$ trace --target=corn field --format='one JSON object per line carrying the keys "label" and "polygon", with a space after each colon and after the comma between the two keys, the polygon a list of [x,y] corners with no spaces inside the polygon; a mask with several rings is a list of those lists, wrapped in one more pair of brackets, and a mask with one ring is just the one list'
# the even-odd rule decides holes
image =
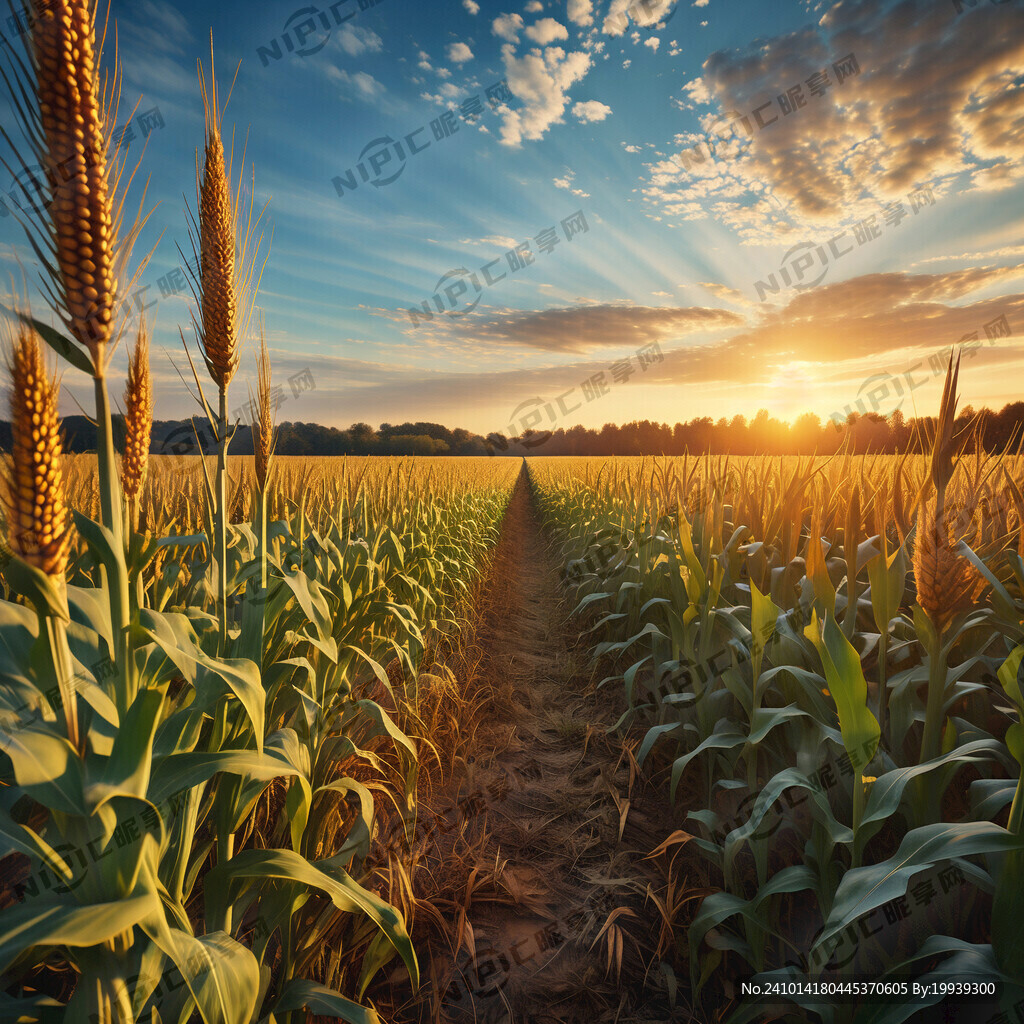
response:
{"label": "corn field", "polygon": [[[707,861],[721,889],[704,899],[676,953],[689,960],[692,990],[716,1005],[724,975],[784,986],[814,978],[848,983],[835,998],[809,1002],[828,1021],[903,1021],[915,1007],[875,1004],[855,1016],[849,998],[851,980],[903,978],[912,970],[929,989],[923,1006],[943,999],[950,979],[978,975],[1017,983],[1024,977],[1020,926],[1024,835],[1024,732],[1024,508],[1021,458],[958,454],[941,418],[932,457],[533,459],[529,468],[546,524],[556,537],[578,616],[606,673],[600,685],[620,692],[626,709],[618,725],[641,730],[637,762],[662,778],[686,814],[661,851],[676,854],[687,844]],[[905,913],[933,869],[965,881],[941,907],[912,920],[881,912],[896,901]],[[765,1004],[748,1004],[729,1020],[752,1020]]]}
{"label": "corn field", "polygon": [[[432,720],[437,695],[421,695],[434,649],[453,637],[460,612],[507,504],[515,469],[509,465],[288,464],[274,460],[269,355],[260,343],[257,443],[251,465],[229,459],[228,391],[251,327],[264,256],[261,215],[242,199],[242,173],[221,135],[222,104],[213,63],[198,70],[206,120],[189,223],[194,258],[192,331],[199,354],[190,354],[199,406],[217,441],[215,458],[150,460],[153,403],[147,324],[120,320],[118,300],[147,261],[132,262],[132,245],[147,215],[124,222],[125,196],[134,176],[109,143],[119,96],[119,74],[100,76],[105,30],[87,1],[35,5],[32,27],[6,78],[24,141],[16,154],[49,200],[21,223],[43,269],[42,289],[61,330],[36,319],[23,303],[13,311],[8,360],[13,447],[8,459],[2,568],[2,830],[6,875],[0,930],[3,1019],[91,1021],[285,1021],[315,1013],[360,1023],[378,1018],[361,1000],[372,979],[395,959],[414,988],[420,973],[404,911],[379,895],[390,852],[370,849],[388,821],[414,828],[418,772],[425,758],[442,758]],[[97,456],[63,456],[56,384],[42,346],[94,382]],[[129,330],[135,332],[124,396],[126,435],[120,459],[115,452],[109,377],[111,354]],[[207,403],[199,369],[205,369],[217,396]]]}
{"label": "corn field", "polygon": [[[444,927],[453,955],[475,947],[472,895],[492,884],[504,904],[544,902],[522,877],[507,882],[503,852],[480,840],[462,892],[426,908],[408,858],[424,796],[455,773],[471,704],[448,662],[473,623],[475,591],[510,531],[522,552],[536,506],[575,607],[570,618],[615,713],[622,754],[594,774],[611,778],[622,765],[664,789],[675,827],[639,859],[669,858],[668,890],[697,905],[686,920],[648,886],[662,919],[657,972],[671,996],[684,986],[695,1019],[753,1021],[766,1007],[734,999],[737,981],[752,978],[797,1002],[773,1018],[803,1020],[807,1007],[826,1024],[899,1024],[973,974],[1002,981],[1007,999],[1024,996],[1024,459],[984,454],[976,431],[955,428],[959,363],[951,358],[934,434],[915,448],[928,456],[602,459],[280,458],[275,453],[273,370],[256,301],[268,252],[243,153],[224,141],[222,81],[212,59],[196,69],[205,116],[186,221],[192,253],[190,323],[181,327],[201,426],[216,442],[211,456],[154,456],[149,328],[120,302],[148,262],[132,249],[148,218],[144,193],[129,219],[136,174],[112,144],[120,91],[116,60],[100,74],[107,28],[89,0],[34,0],[31,30],[8,51],[4,82],[18,120],[16,158],[46,202],[17,213],[39,270],[49,323],[20,300],[5,308],[12,450],[4,456],[0,563],[0,1021],[295,1024],[317,1018],[376,1024],[375,985],[418,993],[424,951],[411,937],[425,916]],[[65,371],[92,382],[97,454],[65,454],[58,391]],[[926,989],[917,1001],[861,1004],[792,990],[808,980],[904,979],[910,972]],[[247,345],[258,355],[252,457],[233,457],[229,393]],[[593,929],[608,949],[605,975],[620,976],[633,907],[617,906]],[[568,716],[546,731],[570,745],[566,778],[582,764],[594,731]],[[711,874],[711,891],[690,897],[683,866],[698,858]],[[521,617],[551,643],[555,599]],[[631,806],[614,791],[615,823],[621,843]],[[125,381],[114,381],[112,355],[131,345]],[[115,445],[113,405],[123,407],[124,441]],[[506,514],[516,500],[523,514],[508,532]]]}
{"label": "corn field", "polygon": [[[50,974],[76,1007],[110,1020],[187,1019],[196,1007],[205,1021],[272,1019],[308,1004],[351,1021],[377,1018],[327,985],[360,995],[375,973],[398,956],[414,980],[418,968],[402,912],[379,897],[370,858],[373,837],[415,825],[416,780],[421,757],[430,757],[432,736],[416,685],[430,679],[431,650],[454,629],[481,557],[493,542],[517,467],[484,459],[448,472],[428,465],[280,467],[264,549],[257,542],[259,527],[244,518],[228,525],[227,645],[219,649],[219,617],[198,466],[176,467],[152,471],[143,517],[164,529],[131,535],[125,568],[133,605],[126,648],[133,670],[133,697],[123,693],[102,573],[115,554],[85,511],[95,499],[95,462],[68,467],[76,534],[69,551],[64,604],[57,586],[12,556],[4,570],[4,739],[9,768],[4,834],[17,860],[17,901],[2,912],[6,980],[50,992]],[[45,657],[45,627],[66,636],[68,687]],[[11,1000],[7,1010],[30,1014],[54,1003],[51,994]],[[77,706],[78,748],[67,736],[64,691]],[[71,986],[76,974],[97,984]],[[177,970],[185,985],[168,982]]]}

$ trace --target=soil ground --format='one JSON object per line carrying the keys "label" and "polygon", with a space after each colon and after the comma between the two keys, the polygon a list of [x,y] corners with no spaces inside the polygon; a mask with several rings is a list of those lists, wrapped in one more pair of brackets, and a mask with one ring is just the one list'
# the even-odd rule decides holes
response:
{"label": "soil ground", "polygon": [[477,676],[502,697],[490,703],[462,779],[453,780],[450,797],[460,839],[478,860],[451,928],[463,941],[456,955],[433,947],[423,974],[434,978],[432,1014],[442,1020],[542,1024],[635,1024],[692,1019],[670,1003],[668,981],[656,955],[662,933],[661,916],[652,894],[665,898],[664,858],[644,859],[676,828],[662,788],[643,784],[634,762],[630,743],[607,733],[621,711],[619,697],[597,687],[585,644],[578,641],[556,563],[544,537],[524,471],[516,486],[491,566],[476,638],[481,657]]}

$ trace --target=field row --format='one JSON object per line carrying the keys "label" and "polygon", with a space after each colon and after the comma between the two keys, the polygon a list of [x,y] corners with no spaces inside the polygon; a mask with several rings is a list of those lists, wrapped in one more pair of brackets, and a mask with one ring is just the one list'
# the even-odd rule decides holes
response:
{"label": "field row", "polygon": [[[909,970],[925,983],[1024,978],[1021,932],[1024,832],[1024,725],[1024,517],[1020,459],[971,456],[946,461],[938,453],[926,458],[530,460],[530,476],[547,524],[559,544],[581,629],[595,642],[593,657],[608,673],[600,685],[621,691],[626,709],[619,724],[642,730],[636,758],[645,769],[663,775],[681,809],[680,827],[661,847],[672,855],[699,850],[719,887],[679,932],[679,954],[690,958],[693,996],[710,1008],[728,1001],[722,983],[756,975],[758,984],[905,978]],[[862,1006],[858,1017],[847,998],[817,1000],[813,1008],[827,1021],[900,1022],[943,995],[937,986],[920,1003]],[[766,1005],[746,1002],[730,1020],[752,1020]]]}

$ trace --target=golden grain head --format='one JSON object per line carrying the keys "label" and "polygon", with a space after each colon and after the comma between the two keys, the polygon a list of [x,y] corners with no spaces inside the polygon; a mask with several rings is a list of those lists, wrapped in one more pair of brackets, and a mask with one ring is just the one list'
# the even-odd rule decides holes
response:
{"label": "golden grain head", "polygon": [[231,196],[219,123],[215,104],[208,104],[206,150],[199,197],[199,221],[201,276],[201,306],[203,351],[211,376],[221,391],[225,391],[238,366],[236,271],[236,238]]}
{"label": "golden grain head", "polygon": [[955,552],[948,512],[939,506],[936,496],[932,495],[919,506],[913,561],[918,602],[940,632],[945,629],[956,615],[977,603],[984,586],[982,577],[968,560]]}
{"label": "golden grain head", "polygon": [[271,371],[269,355],[264,338],[261,333],[261,346],[257,361],[258,379],[257,412],[253,429],[254,460],[257,482],[261,494],[266,492],[274,445],[273,403],[271,397]]}
{"label": "golden grain head", "polygon": [[39,112],[46,153],[46,174],[52,199],[50,210],[56,254],[57,285],[69,329],[75,339],[88,348],[95,364],[100,365],[103,348],[111,338],[117,294],[112,203],[108,180],[107,142],[100,81],[96,65],[93,15],[87,0],[51,0],[32,22],[32,46],[37,69]]}
{"label": "golden grain head", "polygon": [[24,560],[50,576],[63,578],[67,567],[69,539],[62,459],[63,454],[58,413],[58,388],[48,375],[37,335],[25,327],[19,327],[9,362],[12,383],[10,406],[12,437],[12,475],[8,502],[10,543],[12,550]]}
{"label": "golden grain head", "polygon": [[146,326],[141,324],[135,348],[129,359],[129,368],[125,394],[125,444],[122,462],[122,483],[125,495],[130,500],[134,500],[141,491],[148,463],[153,419],[153,400],[149,361],[149,335]]}

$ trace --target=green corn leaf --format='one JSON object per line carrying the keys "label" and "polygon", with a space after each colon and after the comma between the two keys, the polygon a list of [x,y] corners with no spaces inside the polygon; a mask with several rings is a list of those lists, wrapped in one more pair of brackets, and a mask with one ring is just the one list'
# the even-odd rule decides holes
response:
{"label": "green corn leaf", "polygon": [[759,591],[755,583],[751,580],[751,654],[753,665],[753,675],[755,682],[760,675],[764,649],[775,633],[777,619],[784,613],[770,598]]}
{"label": "green corn leaf", "polygon": [[77,753],[65,736],[59,735],[42,722],[10,731],[0,731],[0,747],[11,760],[17,784],[29,795],[45,807],[68,814],[83,816],[87,814],[84,796],[83,764]]}
{"label": "green corn leaf", "polygon": [[675,760],[672,767],[670,792],[673,801],[684,770],[689,763],[700,754],[710,750],[728,750],[742,747],[747,741],[747,737],[744,733],[733,731],[736,727],[727,723],[723,723],[723,731],[713,733],[702,741],[691,751]]}
{"label": "green corn leaf", "polygon": [[300,979],[294,979],[286,985],[274,1008],[274,1015],[284,1014],[294,1011],[306,1009],[315,1015],[331,1017],[344,1021],[348,1024],[380,1024],[380,1019],[374,1010],[347,999],[339,993],[317,983]]}
{"label": "green corn leaf", "polygon": [[407,967],[415,985],[419,983],[418,963],[401,914],[377,896],[362,887],[341,868],[324,862],[311,863],[292,850],[243,850],[225,864],[213,868],[206,877],[207,917],[213,917],[247,888],[274,882],[294,883],[323,892],[340,911],[364,916],[374,923],[389,940]]}
{"label": "green corn leaf", "polygon": [[148,916],[160,912],[159,899],[154,892],[131,896],[121,900],[83,905],[61,901],[38,899],[12,905],[0,912],[0,971],[4,971],[29,948],[62,946],[77,947],[92,947],[130,930]]}
{"label": "green corn leaf", "polygon": [[154,739],[164,702],[163,694],[154,690],[143,690],[138,693],[115,736],[111,755],[104,761],[102,771],[97,779],[86,783],[85,796],[90,806],[96,808],[117,795],[144,799],[149,785]]}
{"label": "green corn leaf", "polygon": [[833,617],[827,615],[823,624],[818,621],[816,610],[804,632],[819,652],[829,689],[836,704],[844,746],[857,772],[862,772],[874,757],[880,737],[878,721],[867,707],[867,686],[858,654],[841,630]]}
{"label": "green corn leaf", "polygon": [[256,995],[259,985],[259,969],[256,959],[248,949],[222,931],[196,937],[180,930],[169,929],[154,932],[153,937],[177,968],[205,1024],[248,1024],[256,1010]]}
{"label": "green corn leaf", "polygon": [[153,803],[159,804],[176,794],[204,783],[220,772],[239,776],[246,781],[257,780],[268,783],[275,778],[296,776],[301,773],[277,757],[252,751],[238,751],[172,753],[153,766],[147,798]]}
{"label": "green corn leaf", "polygon": [[991,739],[974,741],[949,751],[943,755],[923,764],[894,769],[878,777],[871,787],[858,831],[857,841],[862,847],[885,823],[897,810],[906,787],[910,781],[950,764],[967,764],[990,760],[1002,747],[997,741]]}
{"label": "green corn leaf", "polygon": [[998,678],[1009,699],[1014,703],[1020,712],[1024,715],[1024,643],[1014,649],[998,671]]}
{"label": "green corn leaf", "polygon": [[54,579],[28,563],[16,555],[12,555],[3,572],[14,590],[27,598],[36,610],[39,617],[51,617],[66,623],[70,617],[66,594],[63,587],[59,587]]}
{"label": "green corn leaf", "polygon": [[93,377],[94,371],[91,359],[86,351],[50,326],[24,313],[18,313],[0,302],[0,309],[13,319],[19,319],[25,324],[33,328],[46,343],[66,361],[89,376]]}
{"label": "green corn leaf", "polygon": [[1024,836],[1014,835],[1003,828],[990,822],[964,822],[959,824],[937,823],[912,830],[904,838],[894,856],[881,863],[848,870],[839,885],[830,915],[818,940],[818,945],[822,945],[852,921],[905,894],[910,880],[914,874],[940,861],[980,854],[998,854],[1024,848]]}
{"label": "green corn leaf", "polygon": [[898,613],[906,586],[907,564],[903,546],[888,555],[883,551],[878,553],[867,562],[867,569],[871,588],[870,595],[874,620],[879,632],[888,632],[890,622]]}
{"label": "green corn leaf", "polygon": [[266,696],[260,677],[259,666],[246,659],[211,658],[200,647],[191,624],[185,615],[177,613],[161,613],[141,608],[137,630],[142,637],[158,645],[198,692],[202,706],[210,711],[222,694],[230,693],[239,700],[252,726],[257,750],[261,750],[265,728],[264,720]]}

